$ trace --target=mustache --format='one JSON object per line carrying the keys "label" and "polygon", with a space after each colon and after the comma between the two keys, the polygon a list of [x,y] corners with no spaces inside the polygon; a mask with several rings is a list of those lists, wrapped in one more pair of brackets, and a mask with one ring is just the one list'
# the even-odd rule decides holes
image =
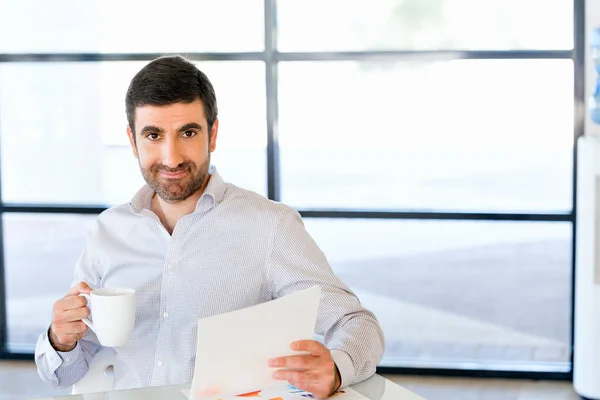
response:
{"label": "mustache", "polygon": [[171,168],[161,164],[156,164],[151,167],[151,171],[157,173],[162,171],[172,173],[177,173],[187,171],[192,169],[192,163],[190,162],[185,162],[180,164],[175,168]]}

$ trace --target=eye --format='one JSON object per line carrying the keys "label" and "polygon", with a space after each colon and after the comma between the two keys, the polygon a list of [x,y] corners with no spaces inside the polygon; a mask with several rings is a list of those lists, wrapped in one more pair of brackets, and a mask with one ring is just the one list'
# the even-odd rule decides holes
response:
{"label": "eye", "polygon": [[146,137],[151,140],[154,141],[159,139],[160,137],[158,133],[149,133]]}
{"label": "eye", "polygon": [[196,134],[196,132],[191,130],[187,130],[189,131],[185,131],[183,134],[184,137],[189,138],[194,137]]}

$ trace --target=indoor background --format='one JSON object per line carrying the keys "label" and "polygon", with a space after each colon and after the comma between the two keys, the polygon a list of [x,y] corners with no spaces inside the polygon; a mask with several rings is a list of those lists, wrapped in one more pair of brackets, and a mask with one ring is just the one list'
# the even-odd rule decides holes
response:
{"label": "indoor background", "polygon": [[[575,172],[574,142],[584,133],[583,98],[585,34],[594,21],[593,4],[585,13],[583,0],[269,0],[171,1],[167,4],[142,1],[0,0],[0,178],[1,182],[0,301],[0,356],[5,359],[31,360],[35,342],[51,321],[51,305],[72,285],[74,264],[83,246],[87,229],[97,214],[107,207],[129,201],[143,182],[127,140],[124,95],[130,79],[148,61],[162,54],[179,53],[194,61],[214,83],[219,104],[220,134],[213,162],[227,181],[298,208],[308,229],[327,256],[334,270],[379,318],[388,341],[380,372],[401,374],[503,377],[569,381],[572,369]],[[447,398],[423,377],[401,381],[433,399]],[[55,390],[24,388],[13,396],[57,395]],[[8,367],[31,369],[26,363],[4,363]]]}

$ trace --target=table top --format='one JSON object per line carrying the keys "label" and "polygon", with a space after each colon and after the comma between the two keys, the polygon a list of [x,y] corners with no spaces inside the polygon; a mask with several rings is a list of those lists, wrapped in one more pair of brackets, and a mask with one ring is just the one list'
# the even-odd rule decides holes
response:
{"label": "table top", "polygon": [[[190,384],[166,386],[108,392],[78,395],[47,398],[38,400],[160,400],[164,399],[183,400],[187,399],[181,389],[189,389]],[[350,387],[371,400],[424,400],[423,398],[383,377],[375,374],[374,376],[358,384]]]}

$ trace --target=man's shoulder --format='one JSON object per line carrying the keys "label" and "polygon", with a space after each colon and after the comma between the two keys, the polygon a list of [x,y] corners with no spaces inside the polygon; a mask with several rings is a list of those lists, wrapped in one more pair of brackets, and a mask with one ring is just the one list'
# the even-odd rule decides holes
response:
{"label": "man's shoulder", "polygon": [[119,205],[110,207],[97,216],[88,233],[88,239],[105,235],[116,230],[118,231],[122,231],[135,219],[135,215],[132,211],[129,203]]}
{"label": "man's shoulder", "polygon": [[269,199],[263,195],[247,189],[242,188],[232,184],[227,184],[227,189],[223,200],[223,204],[230,208],[238,210],[245,213],[255,213],[260,214],[263,218],[269,216],[278,219],[287,214],[297,214],[296,210],[286,204]]}
{"label": "man's shoulder", "polygon": [[114,206],[108,208],[98,215],[97,221],[103,223],[120,221],[123,222],[123,218],[135,216],[131,209],[131,205],[128,203],[118,205]]}

